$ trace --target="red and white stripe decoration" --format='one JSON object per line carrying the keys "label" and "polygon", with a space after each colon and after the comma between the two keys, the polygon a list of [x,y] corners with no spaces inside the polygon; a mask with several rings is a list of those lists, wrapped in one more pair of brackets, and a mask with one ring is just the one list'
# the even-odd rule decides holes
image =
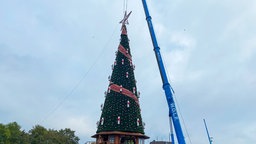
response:
{"label": "red and white stripe decoration", "polygon": [[117,124],[120,124],[120,116],[118,116],[117,120]]}
{"label": "red and white stripe decoration", "polygon": [[138,117],[137,119],[137,126],[141,125],[140,124],[140,121]]}
{"label": "red and white stripe decoration", "polygon": [[135,86],[134,88],[133,86],[133,92],[135,95],[136,90]]}
{"label": "red and white stripe decoration", "polygon": [[132,61],[132,58],[130,54],[126,52],[128,51],[120,44],[118,48],[118,49],[123,55],[127,57],[129,61]]}
{"label": "red and white stripe decoration", "polygon": [[130,106],[130,101],[128,99],[127,104],[128,109]]}
{"label": "red and white stripe decoration", "polygon": [[[137,97],[137,96],[127,89],[123,88],[123,87],[116,84],[112,84],[108,87],[110,87],[110,89],[116,92],[122,93],[122,94],[131,98],[134,100],[135,100],[135,101],[139,106],[139,101]],[[120,92],[120,90],[122,87],[122,92]]]}
{"label": "red and white stripe decoration", "polygon": [[126,78],[128,78],[129,73],[127,71],[126,74]]}
{"label": "red and white stripe decoration", "polygon": [[101,125],[105,124],[104,123],[104,118],[101,118]]}
{"label": "red and white stripe decoration", "polygon": [[120,93],[122,93],[123,89],[121,84],[120,87]]}
{"label": "red and white stripe decoration", "polygon": [[114,66],[116,66],[116,61],[114,61]]}
{"label": "red and white stripe decoration", "polygon": [[109,86],[108,89],[108,93],[110,93],[111,88]]}
{"label": "red and white stripe decoration", "polygon": [[122,66],[124,63],[124,59],[122,59]]}

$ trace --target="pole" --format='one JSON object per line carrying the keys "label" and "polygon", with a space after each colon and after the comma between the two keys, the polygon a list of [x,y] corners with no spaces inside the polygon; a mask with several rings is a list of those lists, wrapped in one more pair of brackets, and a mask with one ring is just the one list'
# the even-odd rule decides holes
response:
{"label": "pole", "polygon": [[208,130],[205,119],[203,119],[206,130],[208,138],[210,144],[212,144],[212,140],[209,134]]}

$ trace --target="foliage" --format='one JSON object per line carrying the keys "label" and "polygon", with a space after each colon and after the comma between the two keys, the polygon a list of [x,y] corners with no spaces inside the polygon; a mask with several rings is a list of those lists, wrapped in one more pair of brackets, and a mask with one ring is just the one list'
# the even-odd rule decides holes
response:
{"label": "foliage", "polygon": [[68,128],[62,129],[58,131],[57,130],[49,129],[44,128],[43,126],[37,125],[27,132],[26,133],[23,129],[22,131],[21,128],[16,122],[14,122],[4,125],[5,124],[0,124],[0,144],[61,144],[65,143],[66,144],[77,144],[79,143],[79,139],[76,135],[75,137],[75,132]]}

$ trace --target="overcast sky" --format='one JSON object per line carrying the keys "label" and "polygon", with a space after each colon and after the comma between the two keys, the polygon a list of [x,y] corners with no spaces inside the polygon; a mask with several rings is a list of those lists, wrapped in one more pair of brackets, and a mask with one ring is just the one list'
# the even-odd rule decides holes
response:
{"label": "overcast sky", "polygon": [[[113,64],[120,37],[120,26],[119,22],[123,16],[123,0],[75,0],[71,1],[63,0],[0,0],[0,122],[5,124],[15,121],[21,125],[23,129],[28,130],[37,124],[53,129],[72,128],[80,138],[82,143],[93,140],[90,136],[94,135],[96,131],[96,123],[101,115],[100,106],[104,101],[104,93],[108,86],[108,77],[111,73],[111,65]],[[256,116],[254,111],[256,107],[256,26],[256,0],[196,0],[192,1],[180,0],[147,0],[158,40],[172,86],[175,91],[176,104],[179,112],[187,144],[208,144],[207,136],[203,122],[204,117],[207,122],[209,131],[215,143],[230,144],[238,143],[245,144],[252,144],[256,142]],[[138,88],[141,93],[140,101],[143,120],[146,124],[145,129],[146,135],[151,137],[147,142],[154,140],[168,140],[169,129],[168,114],[168,109],[161,81],[150,38],[141,1],[134,1],[128,0],[128,10],[133,11],[129,19],[128,32],[133,61],[136,66],[135,73]]]}

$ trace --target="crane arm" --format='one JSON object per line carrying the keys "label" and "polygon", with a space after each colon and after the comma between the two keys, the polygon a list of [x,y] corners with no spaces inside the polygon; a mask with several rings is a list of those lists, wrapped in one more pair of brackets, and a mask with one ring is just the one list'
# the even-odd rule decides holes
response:
{"label": "crane arm", "polygon": [[210,144],[212,144],[212,140],[209,133],[205,119],[203,119],[205,127],[207,133],[208,139]]}
{"label": "crane arm", "polygon": [[151,39],[153,44],[154,50],[158,65],[162,80],[163,84],[163,88],[165,92],[166,98],[168,104],[169,110],[169,115],[171,116],[176,134],[177,138],[179,144],[186,144],[180,123],[177,111],[173,97],[173,92],[172,94],[171,86],[168,80],[164,65],[162,59],[160,51],[160,47],[158,45],[154,30],[151,18],[147,5],[146,0],[142,0],[143,5],[149,30],[150,31]]}

